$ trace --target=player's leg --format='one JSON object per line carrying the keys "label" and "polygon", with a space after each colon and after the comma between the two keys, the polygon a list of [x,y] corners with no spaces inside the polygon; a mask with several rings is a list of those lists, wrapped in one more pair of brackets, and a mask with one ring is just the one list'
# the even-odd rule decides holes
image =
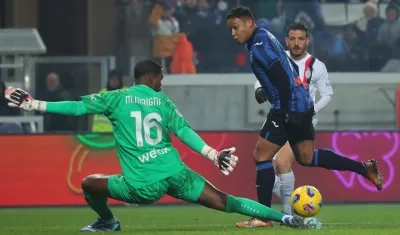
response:
{"label": "player's leg", "polygon": [[311,119],[304,123],[296,126],[290,129],[290,133],[289,141],[292,147],[296,159],[301,165],[306,166],[321,167],[329,170],[348,171],[354,172],[368,179],[376,186],[378,190],[382,190],[383,178],[380,172],[379,172],[377,164],[375,160],[369,160],[365,162],[359,162],[338,154],[328,149],[314,149],[315,132]]}
{"label": "player's leg", "polygon": [[[271,207],[272,195],[275,179],[275,174],[272,160],[275,155],[288,140],[284,131],[284,126],[283,115],[271,110],[261,130],[253,155],[256,166],[256,186],[258,202],[268,207]],[[269,221],[262,221],[256,218],[250,218],[250,221],[238,222],[237,227],[248,227],[251,223],[256,227],[269,227],[273,224]]]}
{"label": "player's leg", "polygon": [[366,178],[372,182],[376,187],[379,191],[382,190],[383,178],[378,168],[376,160],[370,160],[363,162],[357,161],[338,154],[328,149],[314,149],[314,140],[303,140],[305,141],[300,141],[293,145],[292,147],[297,160],[301,165],[306,166],[321,167],[329,170],[348,171],[354,172]]}
{"label": "player's leg", "polygon": [[159,200],[167,193],[169,184],[165,179],[140,188],[132,188],[126,181],[125,177],[122,175],[92,175],[85,178],[82,183],[82,187],[84,192],[85,198],[89,205],[99,216],[97,220],[91,224],[81,229],[82,232],[107,231],[118,231],[122,229],[119,222],[112,213],[107,202],[107,198],[111,198],[116,200],[134,204],[149,204]]}
{"label": "player's leg", "polygon": [[273,189],[273,195],[274,195],[280,199],[281,199],[280,185],[280,181],[279,177],[276,172],[277,172],[276,166],[276,162],[275,159],[278,153],[277,153],[273,159],[273,164],[275,175],[275,179]]}
{"label": "player's leg", "polygon": [[[265,221],[274,221],[282,223],[291,227],[297,228],[301,228],[320,229],[322,225],[319,221],[314,218],[303,218],[296,216],[286,215],[269,207],[263,205],[255,201],[245,198],[232,196],[220,191],[206,181],[203,191],[198,200],[198,203],[204,206],[217,210],[223,211],[229,213],[237,213],[242,215],[246,215],[255,218],[259,218]],[[252,227],[255,225],[249,221],[248,227]]]}
{"label": "player's leg", "polygon": [[81,229],[82,232],[108,231],[117,231],[121,230],[120,223],[113,214],[108,204],[107,199],[112,197],[110,193],[109,186],[109,180],[116,181],[114,178],[118,176],[112,175],[112,176],[100,174],[95,174],[87,177],[82,181],[82,188],[85,199],[87,203],[98,215],[98,219],[91,224]]}
{"label": "player's leg", "polygon": [[176,198],[184,200],[188,202],[196,202],[209,208],[230,213],[236,213],[266,220],[271,220],[284,223],[291,227],[310,228],[320,229],[321,225],[315,218],[305,219],[284,214],[271,208],[265,206],[255,201],[249,199],[232,196],[220,191],[213,186],[202,177],[195,172],[188,168],[186,168],[179,173],[167,179],[169,183],[170,187],[168,194]]}
{"label": "player's leg", "polygon": [[272,193],[273,186],[275,181],[275,175],[274,168],[272,163],[272,159],[275,154],[281,147],[281,146],[273,143],[259,136],[253,155],[256,166],[256,181],[257,193],[258,201],[262,204],[271,207]]}
{"label": "player's leg", "polygon": [[279,193],[282,205],[282,211],[287,214],[291,215],[292,211],[290,203],[290,197],[294,189],[295,178],[292,169],[292,164],[294,159],[294,155],[289,143],[287,142],[279,151],[274,158],[275,167],[277,176],[279,179],[279,184],[275,185],[273,190],[275,193],[279,188]]}

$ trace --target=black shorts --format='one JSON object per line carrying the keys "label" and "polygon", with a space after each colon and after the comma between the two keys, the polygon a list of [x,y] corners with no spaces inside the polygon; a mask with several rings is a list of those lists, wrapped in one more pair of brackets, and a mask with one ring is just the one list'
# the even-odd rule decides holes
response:
{"label": "black shorts", "polygon": [[315,132],[314,127],[312,121],[314,113],[313,107],[309,112],[301,114],[301,118],[297,117],[296,121],[293,121],[284,114],[279,110],[275,110],[271,109],[266,119],[260,132],[260,136],[265,139],[272,143],[282,146],[288,141],[290,145],[294,145],[300,141],[309,140],[315,140]]}

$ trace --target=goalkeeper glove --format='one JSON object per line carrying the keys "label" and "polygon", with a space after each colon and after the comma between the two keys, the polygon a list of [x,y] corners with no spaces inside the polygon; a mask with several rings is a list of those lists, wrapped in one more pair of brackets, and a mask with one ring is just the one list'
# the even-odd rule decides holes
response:
{"label": "goalkeeper glove", "polygon": [[8,101],[10,101],[7,106],[13,107],[17,107],[27,111],[45,111],[46,106],[46,102],[33,99],[31,95],[27,92],[19,88],[8,87],[8,89],[4,91],[5,97]]}
{"label": "goalkeeper glove", "polygon": [[207,145],[205,145],[202,150],[202,154],[213,162],[215,166],[217,166],[224,175],[229,175],[229,173],[233,171],[237,164],[238,158],[237,156],[233,155],[233,154],[236,150],[236,148],[234,147],[227,149],[222,150],[219,152],[216,150]]}
{"label": "goalkeeper glove", "polygon": [[267,98],[265,90],[261,87],[260,87],[255,90],[255,97],[258,103],[261,104],[267,101]]}

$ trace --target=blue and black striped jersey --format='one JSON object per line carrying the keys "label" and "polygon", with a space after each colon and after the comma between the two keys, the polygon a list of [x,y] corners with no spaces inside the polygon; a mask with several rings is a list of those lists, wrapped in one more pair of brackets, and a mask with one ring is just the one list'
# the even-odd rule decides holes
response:
{"label": "blue and black striped jersey", "polygon": [[262,28],[256,28],[252,36],[247,42],[246,47],[249,51],[251,66],[253,72],[266,92],[268,97],[268,101],[272,104],[272,109],[275,109],[290,112],[306,112],[313,107],[313,100],[309,94],[309,91],[304,88],[299,77],[297,65],[288,57],[284,49],[274,35]]}

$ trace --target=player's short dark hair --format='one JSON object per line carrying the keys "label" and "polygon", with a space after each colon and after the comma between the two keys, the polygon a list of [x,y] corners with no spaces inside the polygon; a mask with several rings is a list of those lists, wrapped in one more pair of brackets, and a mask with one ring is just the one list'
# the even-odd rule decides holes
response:
{"label": "player's short dark hair", "polygon": [[304,31],[306,33],[306,37],[309,37],[309,30],[306,25],[302,22],[297,22],[290,24],[287,28],[287,36],[289,35],[289,31],[293,30],[297,30]]}
{"label": "player's short dark hair", "polygon": [[242,6],[237,6],[239,7],[231,8],[228,14],[227,15],[227,20],[232,19],[230,18],[235,18],[248,17],[254,20],[254,18],[253,14],[249,8]]}
{"label": "player's short dark hair", "polygon": [[161,74],[162,72],[162,66],[158,63],[156,61],[150,60],[141,60],[143,61],[139,61],[135,66],[134,71],[134,78],[137,79],[147,75],[152,75]]}

